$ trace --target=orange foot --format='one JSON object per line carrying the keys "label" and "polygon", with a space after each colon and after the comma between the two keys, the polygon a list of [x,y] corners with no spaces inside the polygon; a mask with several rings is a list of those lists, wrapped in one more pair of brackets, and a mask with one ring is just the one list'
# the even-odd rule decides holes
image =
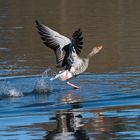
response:
{"label": "orange foot", "polygon": [[75,89],[78,89],[81,88],[69,82],[66,82],[67,84]]}

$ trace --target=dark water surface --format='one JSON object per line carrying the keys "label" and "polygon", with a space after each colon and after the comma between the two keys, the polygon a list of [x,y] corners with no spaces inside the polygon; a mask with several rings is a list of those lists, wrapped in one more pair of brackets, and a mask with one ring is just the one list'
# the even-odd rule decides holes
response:
{"label": "dark water surface", "polygon": [[[32,0],[28,1],[14,0],[0,0],[0,127],[0,140],[38,140],[42,139],[53,140],[106,140],[110,139],[115,140],[140,140],[140,52],[140,0],[86,0],[40,0],[42,1]],[[82,52],[82,56],[86,55],[95,45],[103,45],[104,49],[90,61],[90,65],[87,72],[72,80],[73,83],[80,86],[80,89],[74,90],[69,87],[63,82],[57,81],[49,82],[49,78],[47,73],[42,74],[47,68],[55,64],[55,58],[51,50],[47,49],[38,36],[34,21],[37,19],[57,31],[69,37],[78,28],[82,28],[84,39],[84,47]]]}

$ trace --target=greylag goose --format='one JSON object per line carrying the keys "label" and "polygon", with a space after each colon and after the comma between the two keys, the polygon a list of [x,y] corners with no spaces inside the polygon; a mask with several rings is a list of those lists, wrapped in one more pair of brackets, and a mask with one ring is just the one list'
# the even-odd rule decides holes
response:
{"label": "greylag goose", "polygon": [[[73,39],[70,39],[62,35],[46,26],[42,24],[40,24],[37,20],[36,22],[38,32],[41,36],[41,38],[44,42],[45,45],[54,51],[56,58],[57,65],[55,66],[59,67],[64,68],[64,70],[59,72],[56,76],[50,79],[51,80],[57,79],[58,77],[61,81],[65,81],[84,72],[88,67],[89,61],[90,58],[99,52],[102,48],[102,46],[98,46],[93,48],[91,52],[88,54],[86,58],[80,58],[79,55],[83,46],[83,39],[81,30],[79,29],[73,33],[72,38]],[[67,81],[67,84],[73,87],[74,88],[79,88],[79,87]]]}

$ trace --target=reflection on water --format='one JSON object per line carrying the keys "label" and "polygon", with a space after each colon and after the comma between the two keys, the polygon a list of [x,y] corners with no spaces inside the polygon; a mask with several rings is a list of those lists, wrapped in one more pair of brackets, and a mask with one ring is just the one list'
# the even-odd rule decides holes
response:
{"label": "reflection on water", "polygon": [[[139,73],[127,73],[125,74],[100,74],[96,75],[90,74],[82,75],[74,79],[75,84],[79,84],[81,88],[77,90],[73,90],[66,86],[65,83],[60,83],[60,81],[55,81],[53,88],[50,92],[40,92],[40,90],[34,91],[36,84],[40,85],[42,90],[46,91],[46,86],[44,86],[44,90],[42,86],[39,82],[40,80],[41,84],[44,78],[40,75],[25,76],[21,76],[9,77],[1,78],[0,82],[0,86],[6,87],[0,90],[0,104],[1,108],[0,113],[0,122],[1,126],[0,131],[0,138],[13,139],[35,139],[46,139],[50,140],[61,139],[77,139],[82,140],[91,139],[117,139],[139,139],[140,135],[139,131],[140,113],[140,106],[139,102],[140,98],[139,93]],[[45,81],[50,80],[46,78]],[[4,91],[6,93],[3,95]],[[22,96],[19,95],[20,92]]]}
{"label": "reflection on water", "polygon": [[[118,138],[125,139],[139,139],[139,133],[136,128],[138,127],[133,123],[139,121],[139,114],[140,116],[139,110],[132,107],[123,108],[121,107],[116,108],[116,111],[111,109],[112,110],[106,110],[106,109],[102,111],[101,110],[95,111],[86,111],[86,112],[81,110],[82,106],[80,102],[75,100],[79,99],[75,96],[75,94],[71,92],[67,92],[62,100],[66,103],[71,105],[71,108],[68,110],[60,111],[56,111],[56,113],[55,117],[51,117],[50,120],[55,120],[56,125],[55,126],[52,130],[48,130],[48,124],[44,125],[43,127],[47,132],[46,136],[42,137],[48,140],[56,140],[60,139],[75,140],[73,139],[80,140],[84,140],[101,139],[99,140],[106,139],[120,139]],[[135,117],[135,122],[134,120]]]}
{"label": "reflection on water", "polygon": [[[72,139],[83,140],[87,140],[90,138],[87,136],[87,132],[81,128],[85,125],[84,124],[82,117],[81,112],[78,111],[78,110],[80,107],[80,103],[76,102],[72,102],[74,103],[71,103],[71,109],[69,110],[61,111],[57,111],[56,113],[56,117],[54,118],[55,117],[51,118],[56,120],[56,128],[54,130],[47,132],[47,135],[45,136],[46,140],[50,140],[65,139]],[[71,94],[73,93],[68,93]],[[68,103],[70,103],[69,101]]]}

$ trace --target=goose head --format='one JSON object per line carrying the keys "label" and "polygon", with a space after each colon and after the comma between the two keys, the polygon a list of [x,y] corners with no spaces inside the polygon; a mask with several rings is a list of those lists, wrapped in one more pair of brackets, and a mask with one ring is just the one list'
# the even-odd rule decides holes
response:
{"label": "goose head", "polygon": [[95,47],[94,47],[90,53],[89,53],[87,57],[90,58],[96,54],[100,52],[100,50],[104,47],[102,46],[97,46]]}
{"label": "goose head", "polygon": [[96,54],[104,47],[102,46],[97,46],[93,48],[92,51],[95,55]]}

